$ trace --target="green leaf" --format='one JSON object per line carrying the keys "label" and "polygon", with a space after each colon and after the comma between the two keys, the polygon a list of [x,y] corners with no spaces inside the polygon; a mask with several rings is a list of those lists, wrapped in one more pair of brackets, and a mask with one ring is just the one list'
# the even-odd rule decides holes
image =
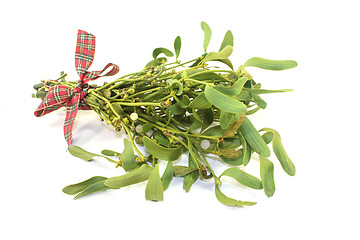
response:
{"label": "green leaf", "polygon": [[153,168],[146,164],[144,164],[139,167],[123,175],[114,177],[108,179],[103,183],[107,186],[111,188],[119,188],[123,187],[142,182],[148,179]]}
{"label": "green leaf", "polygon": [[[191,187],[196,181],[199,177],[199,172],[197,171],[195,171],[188,174],[184,177],[183,185],[183,189],[187,192],[189,192]],[[198,167],[197,166],[195,162],[195,160],[191,155],[189,152],[188,162],[189,160],[189,167],[194,168]]]}
{"label": "green leaf", "polygon": [[198,169],[193,167],[179,166],[174,166],[174,176],[179,177],[183,177],[190,173],[191,173],[198,170]]}
{"label": "green leaf", "polygon": [[229,206],[237,206],[235,207],[250,206],[256,204],[256,202],[242,201],[236,200],[228,197],[221,192],[218,184],[215,184],[215,194],[217,199],[222,203]]}
{"label": "green leaf", "polygon": [[146,200],[159,201],[163,201],[163,189],[162,182],[160,178],[159,171],[159,164],[157,164],[152,170],[150,175],[148,181],[145,191],[145,196]]}
{"label": "green leaf", "polygon": [[239,139],[241,143],[242,147],[242,149],[238,150],[240,154],[237,157],[233,158],[229,158],[225,156],[221,156],[220,154],[220,157],[224,162],[233,166],[238,166],[242,164],[245,166],[247,165],[251,158],[252,152],[250,147],[247,143],[243,136],[240,133],[239,135]]}
{"label": "green leaf", "polygon": [[145,136],[143,139],[144,145],[148,152],[157,158],[162,160],[171,161],[177,160],[181,155],[182,153],[182,148],[181,146],[176,148],[166,148],[156,143],[149,138]]}
{"label": "green leaf", "polygon": [[[268,144],[273,140],[273,133],[271,132],[266,132],[266,133],[262,135],[262,137],[267,145]],[[263,129],[259,130],[261,131],[265,130]]]}
{"label": "green leaf", "polygon": [[225,35],[223,41],[219,50],[220,51],[224,49],[227,45],[229,45],[233,47],[233,35],[231,31],[229,30],[228,30]]}
{"label": "green leaf", "polygon": [[241,138],[242,136],[238,133],[233,136],[234,137],[224,138],[224,141],[226,142],[221,142],[219,143],[219,147],[223,149],[235,149],[239,147],[243,144],[241,140]]}
{"label": "green leaf", "polygon": [[181,115],[185,114],[185,109],[181,107],[179,103],[175,103],[170,106],[166,108],[165,112],[168,114],[171,113],[169,114],[176,115]]}
{"label": "green leaf", "polygon": [[108,89],[103,89],[100,91],[103,96],[107,98],[110,98],[111,94],[111,91]]}
{"label": "green leaf", "polygon": [[202,123],[202,120],[197,112],[195,108],[193,108],[192,111],[193,115],[195,119]]}
{"label": "green leaf", "polygon": [[232,122],[235,115],[234,113],[224,112],[226,111],[222,111],[220,112],[219,121],[219,125],[220,125],[222,129],[226,129],[230,124]]}
{"label": "green leaf", "polygon": [[248,112],[244,113],[247,115],[250,115],[255,113],[261,109],[261,108],[257,106],[258,107],[256,107],[252,109],[246,111]]}
{"label": "green leaf", "polygon": [[202,54],[200,58],[193,63],[190,67],[192,68],[193,67],[199,66],[201,62],[201,58],[204,58],[207,54],[208,53],[203,53],[205,54]]}
{"label": "green leaf", "polygon": [[228,87],[227,87],[220,85],[215,86],[214,88],[218,91],[226,95],[232,96],[236,96],[240,94],[242,90],[244,85],[248,80],[247,78],[243,77],[241,78],[235,82],[232,86]]}
{"label": "green leaf", "polygon": [[288,156],[282,144],[280,135],[276,130],[269,128],[265,128],[260,131],[267,131],[267,133],[272,133],[273,135],[272,143],[273,149],[274,152],[280,162],[281,165],[283,169],[288,175],[293,176],[295,175],[296,171],[295,167],[293,163]]}
{"label": "green leaf", "polygon": [[262,109],[265,109],[267,107],[267,103],[257,94],[252,94],[252,97],[254,101],[258,106],[259,107]]}
{"label": "green leaf", "polygon": [[293,68],[297,66],[297,62],[292,60],[271,60],[263,58],[258,57],[254,57],[254,58],[249,59],[244,63],[243,67],[257,67],[262,69],[273,70],[283,70]]}
{"label": "green leaf", "polygon": [[212,108],[211,107],[207,109],[204,109],[203,119],[203,123],[201,127],[201,132],[205,130],[207,128],[213,123],[214,119],[214,113]]}
{"label": "green leaf", "polygon": [[183,95],[182,98],[183,99],[180,99],[176,96],[174,96],[174,100],[175,99],[177,104],[179,104],[179,106],[183,108],[187,108],[190,103],[191,103],[190,99],[187,95]]}
{"label": "green leaf", "polygon": [[158,132],[154,135],[154,139],[161,145],[165,147],[170,147],[170,145],[171,145],[169,140],[168,137],[167,137],[163,134],[161,132]]}
{"label": "green leaf", "polygon": [[218,74],[214,72],[212,72],[206,69],[189,69],[191,70],[187,70],[188,74],[188,78],[189,78],[197,80],[215,80],[228,81],[228,79],[223,77],[223,76]]}
{"label": "green leaf", "polygon": [[228,176],[233,178],[241,184],[254,189],[263,189],[261,180],[245,172],[240,169],[236,168],[228,168],[221,174],[219,178],[221,178],[221,176]]}
{"label": "green leaf", "polygon": [[254,151],[266,157],[270,157],[270,150],[264,140],[248,118],[246,117],[241,124],[239,129],[241,133],[244,137],[246,141]]}
{"label": "green leaf", "polygon": [[242,152],[241,153],[240,156],[234,158],[230,158],[223,155],[221,155],[219,156],[223,162],[224,162],[230,165],[235,166],[239,166],[243,164],[243,156],[242,149],[238,150]]}
{"label": "green leaf", "polygon": [[36,99],[37,98],[43,99],[47,96],[48,92],[44,91],[37,91],[35,97],[36,95]]}
{"label": "green leaf", "polygon": [[191,132],[201,127],[203,123],[195,118],[192,114],[190,117],[191,121],[190,120],[191,124],[189,128],[188,131],[189,132]]}
{"label": "green leaf", "polygon": [[221,155],[228,158],[236,158],[240,156],[241,155],[241,151],[240,150],[230,149],[223,149],[219,147],[218,146],[218,150]]}
{"label": "green leaf", "polygon": [[201,27],[204,32],[204,39],[203,46],[204,52],[206,52],[208,45],[209,45],[212,34],[212,32],[209,26],[206,22],[202,21],[201,23]]}
{"label": "green leaf", "polygon": [[180,36],[177,36],[175,39],[174,44],[174,46],[176,58],[177,60],[180,53],[181,45],[181,40]]}
{"label": "green leaf", "polygon": [[45,85],[43,84],[45,83],[38,83],[36,84],[32,87],[36,90],[37,90]]}
{"label": "green leaf", "polygon": [[228,57],[232,54],[233,50],[232,46],[228,45],[225,48],[218,52],[210,52],[203,58],[201,62],[204,63],[208,61],[215,61],[228,59]]}
{"label": "green leaf", "polygon": [[220,137],[224,134],[225,130],[220,127],[220,125],[216,125],[216,126],[209,128],[202,133],[202,135],[216,137]]}
{"label": "green leaf", "polygon": [[71,155],[72,154],[74,156],[86,161],[90,161],[94,159],[92,158],[99,156],[97,157],[102,157],[108,159],[109,161],[113,161],[111,159],[103,155],[95,154],[87,151],[82,148],[75,145],[70,145],[68,149]]}
{"label": "green leaf", "polygon": [[121,162],[122,160],[122,165],[125,171],[127,172],[137,167],[138,167],[138,163],[135,161],[135,157],[133,148],[130,142],[131,141],[126,138],[124,138],[124,150],[120,157]]}
{"label": "green leaf", "polygon": [[212,104],[209,102],[207,98],[206,98],[204,93],[202,93],[198,95],[187,107],[192,108],[201,109],[205,109],[210,108]]}
{"label": "green leaf", "polygon": [[243,112],[238,119],[231,123],[231,125],[229,125],[223,135],[223,138],[233,137],[235,135],[245,118],[245,114]]}
{"label": "green leaf", "polygon": [[156,59],[157,59],[158,55],[163,54],[164,54],[168,57],[173,57],[174,55],[171,51],[165,48],[159,47],[161,48],[158,48],[154,49],[153,54],[153,58]]}
{"label": "green leaf", "polygon": [[170,161],[168,161],[167,166],[161,178],[163,189],[164,192],[167,189],[171,182],[173,178],[174,172],[173,163]]}
{"label": "green leaf", "polygon": [[[251,93],[251,95],[254,101],[261,109],[265,109],[267,107],[267,103],[257,94]],[[256,84],[254,87],[254,89],[260,89],[261,87],[261,85],[260,84]]]}
{"label": "green leaf", "polygon": [[75,184],[69,185],[63,188],[62,191],[67,194],[72,195],[76,194],[82,191],[91,185],[95,184],[96,183],[108,179],[105,177],[99,176],[95,176],[91,178],[79,183]]}
{"label": "green leaf", "polygon": [[214,61],[218,61],[223,63],[230,67],[233,71],[234,70],[232,62],[227,58],[228,59],[218,59]]}
{"label": "green leaf", "polygon": [[104,185],[104,182],[107,180],[103,180],[89,186],[82,191],[77,195],[76,195],[74,199],[79,199],[77,198],[83,197],[96,192],[103,191],[110,189],[108,186]]}
{"label": "green leaf", "polygon": [[87,151],[82,148],[75,145],[70,145],[68,149],[71,155],[72,154],[74,156],[86,161],[91,161],[94,157],[98,156],[102,156],[97,154],[91,153]]}
{"label": "green leaf", "polygon": [[259,89],[251,88],[253,89],[248,88],[244,88],[244,90],[250,93],[257,94],[261,94],[276,93],[287,92],[291,92],[294,90],[290,89],[285,89],[275,90]]}
{"label": "green leaf", "polygon": [[236,98],[241,101],[244,102],[245,105],[249,105],[251,101],[252,97],[251,94],[245,91],[242,91]]}
{"label": "green leaf", "polygon": [[101,106],[99,102],[95,97],[87,95],[86,98],[86,102],[89,106],[90,105],[94,106],[99,107]]}
{"label": "green leaf", "polygon": [[253,153],[253,151],[248,143],[247,145],[246,143],[245,151],[246,151],[244,155],[243,161],[243,165],[245,166],[250,162],[252,153]]}
{"label": "green leaf", "polygon": [[146,134],[147,133],[148,133],[151,129],[152,131],[153,125],[147,123],[143,125],[142,128],[142,132]]}
{"label": "green leaf", "polygon": [[154,67],[161,65],[163,63],[167,62],[167,59],[165,57],[161,57],[156,59],[150,61],[150,62],[147,63],[145,67],[155,66]]}
{"label": "green leaf", "polygon": [[169,85],[171,89],[173,89],[173,85],[176,85],[178,88],[179,89],[177,93],[175,94],[179,96],[182,95],[183,91],[183,86],[179,80],[175,79],[170,79],[168,80],[167,81],[167,82]]}
{"label": "green leaf", "polygon": [[216,90],[208,85],[206,85],[204,93],[207,100],[216,107],[224,111],[232,113],[236,113],[245,112],[247,108],[243,103],[220,92]]}
{"label": "green leaf", "polygon": [[120,156],[121,154],[112,150],[105,149],[101,151],[102,154],[106,156]]}
{"label": "green leaf", "polygon": [[115,111],[119,114],[123,114],[123,108],[121,107],[121,103],[117,102],[114,102],[111,104]]}
{"label": "green leaf", "polygon": [[267,197],[271,197],[274,193],[275,189],[274,176],[274,166],[272,162],[265,157],[261,155],[259,155],[260,163],[260,174],[264,191]]}

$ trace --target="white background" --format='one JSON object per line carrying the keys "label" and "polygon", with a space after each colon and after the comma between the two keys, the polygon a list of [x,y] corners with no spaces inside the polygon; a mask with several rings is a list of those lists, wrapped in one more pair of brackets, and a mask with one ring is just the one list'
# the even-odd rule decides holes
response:
{"label": "white background", "polygon": [[[0,14],[1,37],[0,42],[1,79],[0,108],[1,155],[0,178],[2,195],[0,199],[1,239],[117,239],[128,237],[140,239],[151,236],[161,239],[266,239],[359,239],[359,161],[359,100],[358,96],[360,56],[359,17],[357,1],[344,0],[340,1],[231,1],[216,1],[104,1],[8,1],[1,3]],[[60,190],[65,186],[97,175],[109,177],[124,174],[122,170],[101,159],[88,163],[73,157],[68,152],[62,129],[65,111],[59,110],[38,119],[32,114],[41,101],[31,98],[33,84],[43,79],[56,79],[62,69],[69,74],[68,79],[77,80],[74,59],[77,28],[93,33],[97,38],[95,61],[89,70],[101,70],[109,61],[118,64],[121,69],[120,75],[140,70],[151,58],[152,50],[157,47],[172,48],[175,37],[180,34],[182,41],[181,61],[189,60],[202,54],[203,33],[200,27],[200,21],[206,21],[212,29],[213,35],[208,51],[217,51],[227,29],[232,30],[234,37],[234,52],[230,58],[236,68],[248,59],[255,56],[273,59],[294,59],[300,66],[291,70],[276,72],[248,68],[249,73],[267,89],[293,88],[294,92],[263,96],[268,103],[268,108],[250,117],[257,128],[270,127],[280,132],[286,150],[296,166],[297,172],[293,178],[284,174],[274,155],[276,192],[269,200],[263,192],[224,185],[223,192],[237,199],[259,201],[255,206],[243,208],[230,208],[219,203],[215,197],[213,182],[197,181],[189,193],[183,192],[181,179],[174,180],[164,195],[164,202],[147,202],[144,197],[145,183],[118,190],[98,194],[74,201]],[[98,154],[104,148],[122,150],[124,137],[98,121],[98,117],[90,111],[83,111],[78,114],[74,130],[74,143]],[[259,163],[255,158],[245,170],[258,176]],[[210,159],[219,175],[223,169],[219,163]],[[115,75],[103,80],[108,81],[116,79]]]}

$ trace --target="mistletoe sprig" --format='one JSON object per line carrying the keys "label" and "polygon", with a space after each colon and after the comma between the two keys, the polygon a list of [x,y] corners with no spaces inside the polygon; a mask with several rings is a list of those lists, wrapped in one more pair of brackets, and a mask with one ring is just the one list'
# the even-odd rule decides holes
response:
{"label": "mistletoe sprig", "polygon": [[[247,71],[248,67],[254,67],[270,70],[283,70],[297,67],[297,62],[290,60],[272,60],[256,57],[249,59],[235,71],[229,58],[233,50],[233,34],[228,30],[218,51],[206,52],[213,32],[204,21],[200,25],[204,32],[203,55],[185,62],[179,60],[181,45],[181,36],[176,37],[174,43],[174,53],[166,48],[157,48],[153,51],[152,58],[141,71],[128,74],[102,86],[91,85],[85,98],[86,102],[102,121],[112,126],[118,131],[124,130],[128,138],[124,138],[124,149],[122,153],[106,149],[99,154],[90,153],[78,146],[69,145],[69,153],[86,161],[90,161],[97,157],[102,157],[113,163],[117,167],[121,166],[126,172],[122,175],[108,178],[100,176],[96,176],[79,183],[67,186],[62,190],[67,194],[76,195],[75,199],[100,191],[111,189],[117,189],[141,182],[147,181],[145,196],[146,200],[162,201],[164,192],[169,186],[174,177],[183,178],[183,188],[187,193],[198,179],[213,179],[217,199],[224,204],[232,206],[243,206],[256,204],[255,202],[234,200],[221,192],[222,177],[227,175],[243,185],[256,190],[264,190],[266,196],[271,197],[275,192],[274,173],[274,164],[268,159],[271,153],[269,143],[284,171],[291,176],[295,175],[295,167],[285,151],[278,131],[270,128],[263,128],[258,131],[247,117],[268,106],[261,96],[269,93],[290,92],[290,89],[273,90],[263,89]],[[66,74],[62,73],[58,81],[47,81],[33,86],[37,91],[35,97],[44,98],[51,86],[58,85],[75,88],[77,83],[65,80]],[[242,167],[248,165],[254,154],[258,154],[260,162],[260,176],[256,177],[245,172]],[[218,176],[207,160],[208,155],[218,156],[218,160],[229,167]],[[188,166],[177,165],[176,161],[184,154],[188,154]],[[166,169],[161,175],[159,169],[159,161],[167,161]],[[141,152],[138,145],[143,145],[147,151]],[[171,63],[167,60],[172,57],[176,58]],[[220,63],[219,67],[213,65]]]}

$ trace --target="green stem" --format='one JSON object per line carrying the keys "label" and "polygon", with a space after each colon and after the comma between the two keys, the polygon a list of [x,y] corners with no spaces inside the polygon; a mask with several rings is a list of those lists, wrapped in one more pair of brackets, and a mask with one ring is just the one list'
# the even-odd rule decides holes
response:
{"label": "green stem", "polygon": [[144,80],[139,83],[138,82],[138,87],[145,85],[152,82],[153,80],[157,79],[164,73],[165,69],[163,66],[162,66],[159,72],[154,76],[153,76],[148,79]]}
{"label": "green stem", "polygon": [[110,162],[114,163],[118,164],[117,165],[121,163],[120,159],[119,161],[116,161],[112,159],[109,158],[109,157],[102,155],[98,155],[104,158]]}
{"label": "green stem", "polygon": [[93,91],[88,94],[92,94],[97,97],[106,102],[107,105],[115,115],[119,118],[120,118],[120,116],[117,112],[113,107],[109,100],[102,96],[98,94]]}
{"label": "green stem", "polygon": [[202,148],[203,152],[213,154],[219,156],[218,152],[217,154],[216,151],[212,151],[207,149],[203,149]]}
{"label": "green stem", "polygon": [[212,69],[214,70],[209,70],[203,71],[196,73],[190,75],[189,77],[191,77],[203,74],[206,73],[213,72],[217,73],[215,72],[224,72],[231,73],[235,73],[234,71],[230,70]]}
{"label": "green stem", "polygon": [[[61,85],[66,86],[70,88],[75,88],[76,84],[77,83],[63,82],[58,82],[51,80],[47,81],[44,82],[51,82],[51,84],[57,85]],[[49,89],[45,86],[43,86],[47,88],[45,89]]]}
{"label": "green stem", "polygon": [[168,63],[164,64],[164,66],[167,66],[175,64],[179,64],[182,62],[178,60],[174,61],[176,62]]}
{"label": "green stem", "polygon": [[193,151],[192,146],[192,144],[190,144],[190,140],[189,140],[188,136],[185,135],[186,139],[187,137],[188,144],[187,144],[183,141],[177,137],[173,135],[170,135],[171,138],[175,139],[175,140],[180,142],[185,148],[187,148],[190,154],[193,158],[196,161],[194,161],[197,166],[198,169],[200,169],[200,164],[201,166],[203,165],[199,158],[197,156]]}
{"label": "green stem", "polygon": [[[186,64],[196,61],[198,58],[191,60],[184,63],[181,63],[176,66],[169,68],[166,69],[168,70],[173,69],[178,67],[183,66]],[[179,62],[174,62],[177,63]],[[171,64],[166,64],[169,65]]]}
{"label": "green stem", "polygon": [[112,97],[109,98],[111,99],[116,99],[121,96],[126,94],[126,92],[121,92],[116,95]]}
{"label": "green stem", "polygon": [[211,140],[218,140],[218,137],[204,136],[206,135],[196,134],[189,134],[188,132],[188,135],[193,137],[206,139]]}
{"label": "green stem", "polygon": [[197,80],[189,78],[186,78],[183,80],[188,81],[195,82],[196,83],[206,85],[210,85],[208,82]]}
{"label": "green stem", "polygon": [[170,123],[171,121],[171,117],[172,119],[171,115],[171,111],[169,111],[168,115],[168,119],[165,126],[167,127]]}
{"label": "green stem", "polygon": [[156,124],[149,121],[141,117],[141,116],[145,115],[142,113],[138,113],[139,117],[138,118],[139,121],[146,123],[160,130],[161,131],[165,131],[166,129],[166,128],[159,125],[160,124],[161,124],[162,123],[158,122],[159,124]]}
{"label": "green stem", "polygon": [[173,118],[171,118],[171,121],[180,126],[186,130],[188,130],[187,127],[188,126],[186,126],[180,122]]}
{"label": "green stem", "polygon": [[150,102],[123,102],[123,100],[117,99],[113,99],[115,100],[111,100],[117,102],[121,105],[128,106],[148,106],[161,107],[161,104],[160,103]]}
{"label": "green stem", "polygon": [[138,153],[140,157],[145,157],[139,150],[134,143],[134,139],[133,138],[130,130],[129,129],[126,125],[127,124],[122,123],[123,128],[124,128],[128,135],[130,140],[130,142],[134,150]]}
{"label": "green stem", "polygon": [[170,94],[166,96],[157,100],[157,101],[161,102],[166,100],[174,96],[171,94]]}
{"label": "green stem", "polygon": [[195,143],[194,144],[196,148],[199,152],[206,165],[209,169],[213,176],[216,184],[222,185],[221,184],[221,183],[219,179],[216,175],[215,173],[208,162],[205,155],[204,154],[200,146],[198,145],[200,144]]}
{"label": "green stem", "polygon": [[193,150],[193,144],[191,143],[189,138],[187,136],[188,144],[189,147],[188,148],[190,154],[193,158],[196,161],[194,161],[197,166],[198,169],[200,169],[200,166],[204,166],[200,159],[199,159],[197,155]]}
{"label": "green stem", "polygon": [[185,147],[188,148],[187,144],[177,137],[173,135],[170,134],[170,137],[179,142]]}
{"label": "green stem", "polygon": [[137,75],[144,72],[143,70],[141,71],[128,74],[125,75],[120,77],[120,79],[123,79],[130,76]]}
{"label": "green stem", "polygon": [[58,78],[55,80],[57,81],[66,77],[67,75],[67,73],[63,73],[62,71],[63,74]]}
{"label": "green stem", "polygon": [[[130,79],[125,79],[122,77],[120,78],[119,78],[115,80],[100,87],[95,90],[98,91],[99,91],[118,82],[123,81],[120,84],[121,86],[124,81],[128,81]],[[118,85],[115,85],[111,87],[110,86],[109,90],[114,89],[112,88],[116,88],[114,87]],[[141,78],[137,79],[131,79],[131,81],[137,80],[141,80]]]}
{"label": "green stem", "polygon": [[156,91],[162,88],[163,87],[156,87],[154,88],[148,89],[143,91],[132,94],[130,97],[132,97],[143,94],[144,93]]}
{"label": "green stem", "polygon": [[142,99],[144,101],[146,101],[158,95],[162,94],[165,90],[166,89],[160,89],[160,90],[149,94]]}

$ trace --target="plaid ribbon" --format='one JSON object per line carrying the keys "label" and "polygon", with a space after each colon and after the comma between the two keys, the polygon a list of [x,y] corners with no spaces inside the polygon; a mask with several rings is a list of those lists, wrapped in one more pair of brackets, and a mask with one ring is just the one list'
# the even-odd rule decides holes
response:
{"label": "plaid ribbon", "polygon": [[[76,87],[72,89],[68,87],[60,85],[57,85],[49,89],[48,93],[34,113],[37,118],[63,107],[67,107],[67,111],[64,126],[64,135],[68,145],[72,145],[72,131],[75,118],[78,110],[91,110],[90,106],[85,101],[85,97],[90,87],[87,83],[104,76],[113,76],[119,72],[119,68],[117,65],[110,63],[105,66],[103,70],[99,71],[94,71],[88,72],[87,70],[91,65],[94,58],[96,41],[95,36],[84,31],[78,30],[75,58],[75,64],[76,70],[80,78]],[[103,75],[100,75],[110,67],[113,67],[110,71]]]}

